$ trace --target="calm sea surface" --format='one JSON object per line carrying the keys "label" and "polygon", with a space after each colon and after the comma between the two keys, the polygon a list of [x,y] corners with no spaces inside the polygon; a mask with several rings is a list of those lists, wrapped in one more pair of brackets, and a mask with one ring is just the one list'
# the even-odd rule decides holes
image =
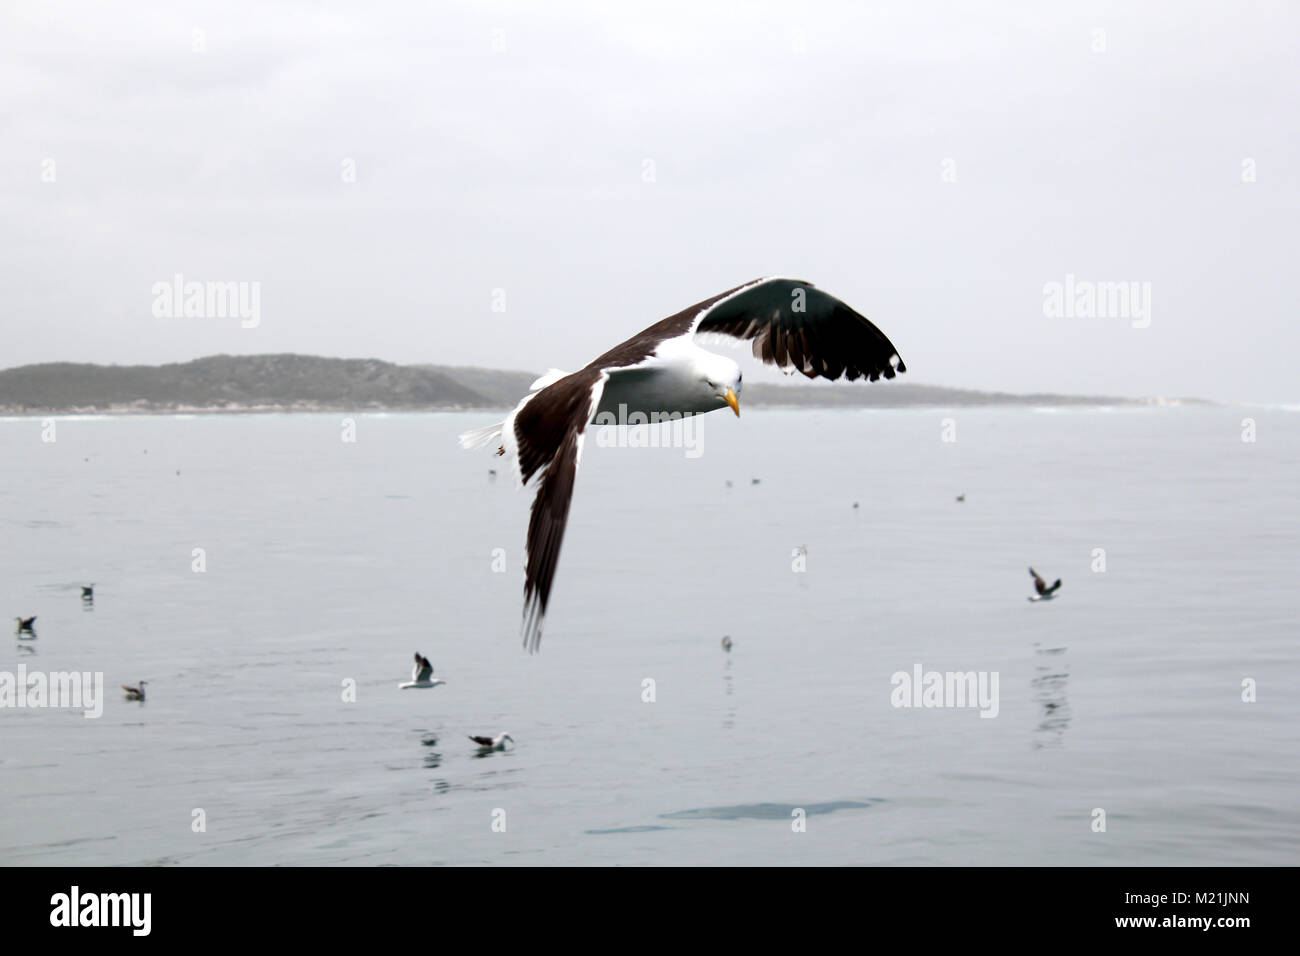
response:
{"label": "calm sea surface", "polygon": [[[746,412],[698,419],[697,449],[602,447],[589,439],[541,654],[529,657],[517,639],[528,499],[490,453],[461,451],[455,434],[494,419],[484,414],[357,415],[351,443],[339,415],[58,418],[51,443],[39,419],[0,419],[0,617],[38,615],[35,637],[0,641],[0,672],[101,671],[109,689],[99,720],[68,709],[0,709],[0,861],[4,864],[1297,864],[1300,860],[1299,414],[1289,410],[1190,408]],[[923,670],[997,672],[998,710],[892,707],[891,674]],[[430,691],[399,691],[418,649],[449,684]],[[1064,583],[1057,601],[1031,605],[1028,565]],[[465,735],[507,732],[517,749],[480,757]],[[124,701],[118,684],[149,681],[144,704]],[[77,585],[95,582],[94,607],[83,607]],[[1256,420],[1256,441],[1242,442],[1244,417]],[[1242,702],[1246,678],[1256,682],[1257,702]],[[957,441],[940,440],[948,417]]]}

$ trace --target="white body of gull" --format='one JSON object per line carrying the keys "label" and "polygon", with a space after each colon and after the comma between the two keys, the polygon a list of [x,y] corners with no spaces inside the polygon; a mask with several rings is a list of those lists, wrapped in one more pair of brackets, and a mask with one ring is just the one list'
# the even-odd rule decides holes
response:
{"label": "white body of gull", "polygon": [[481,736],[469,735],[469,739],[476,743],[482,750],[506,750],[505,744],[507,740],[513,745],[514,741],[509,733],[503,733],[496,737]]}
{"label": "white body of gull", "polygon": [[491,445],[510,462],[521,486],[537,479],[528,532],[522,633],[526,648],[538,649],[565,529],[587,425],[665,421],[730,407],[738,416],[743,374],[735,361],[697,346],[697,336],[751,343],[754,355],[764,362],[810,378],[888,380],[907,370],[893,344],[875,325],[841,301],[800,280],[767,277],[742,285],[692,306],[653,325],[605,353],[582,370],[569,374],[554,369],[542,376],[503,422],[462,434],[459,442],[467,448]]}
{"label": "white body of gull", "polygon": [[145,701],[145,688],[146,682],[142,680],[138,686],[134,687],[126,685],[120,685],[125,693],[126,699],[134,701]]}
{"label": "white body of gull", "polygon": [[417,652],[414,656],[415,663],[413,668],[411,681],[399,684],[399,689],[424,689],[446,684],[444,680],[431,678],[434,670],[430,661],[422,656]]}
{"label": "white body of gull", "polygon": [[1028,571],[1034,579],[1035,589],[1037,593],[1037,597],[1031,597],[1027,600],[1033,601],[1050,600],[1054,598],[1056,591],[1060,588],[1062,583],[1061,579],[1057,579],[1054,584],[1049,587],[1043,578],[1036,573],[1032,567]]}

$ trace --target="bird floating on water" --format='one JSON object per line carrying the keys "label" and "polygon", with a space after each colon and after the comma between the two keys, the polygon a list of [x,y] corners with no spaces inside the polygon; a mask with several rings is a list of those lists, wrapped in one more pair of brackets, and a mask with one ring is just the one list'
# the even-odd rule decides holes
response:
{"label": "bird floating on water", "polygon": [[1054,584],[1048,587],[1044,579],[1036,573],[1031,566],[1028,571],[1034,579],[1035,589],[1038,596],[1029,598],[1030,601],[1049,600],[1053,599],[1056,591],[1060,588],[1062,583],[1061,579],[1057,579]]}
{"label": "bird floating on water", "polygon": [[137,687],[125,685],[121,685],[127,700],[136,701],[145,701],[145,689],[146,681],[141,680]]}
{"label": "bird floating on water", "polygon": [[89,586],[80,586],[81,590],[81,597],[83,601],[93,600],[94,592],[94,586],[93,584]]}
{"label": "bird floating on water", "polygon": [[18,632],[29,632],[33,630],[34,623],[37,618],[36,615],[28,618],[15,617]]}
{"label": "bird floating on water", "polygon": [[735,361],[697,346],[696,336],[719,336],[732,342],[749,342],[760,361],[813,378],[888,380],[907,370],[896,348],[874,324],[841,301],[805,282],[786,278],[762,278],[718,294],[648,327],[572,374],[553,369],[533,383],[530,391],[502,422],[460,435],[462,448],[496,446],[497,455],[506,455],[521,486],[537,479],[528,532],[522,631],[524,645],[532,652],[539,647],[588,423],[628,423],[636,420],[661,421],[730,407],[738,417],[743,374]]}
{"label": "bird floating on water", "polygon": [[965,502],[966,497],[964,493],[956,496],[956,502]]}
{"label": "bird floating on water", "polygon": [[429,660],[417,652],[413,655],[415,663],[413,668],[411,681],[399,684],[399,689],[419,689],[432,688],[447,683],[443,680],[432,678],[434,668]]}
{"label": "bird floating on water", "polygon": [[496,737],[481,736],[469,735],[468,739],[473,740],[483,751],[506,750],[505,743],[507,740],[513,745],[514,741],[509,733],[503,733]]}
{"label": "bird floating on water", "polygon": [[722,638],[721,645],[724,651],[729,652],[732,647],[732,640],[729,635]]}

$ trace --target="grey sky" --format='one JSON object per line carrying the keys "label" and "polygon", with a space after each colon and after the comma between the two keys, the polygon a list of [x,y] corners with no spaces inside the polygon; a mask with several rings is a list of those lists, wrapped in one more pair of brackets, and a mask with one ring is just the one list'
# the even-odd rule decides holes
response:
{"label": "grey sky", "polygon": [[[653,3],[5,3],[0,12],[0,367],[59,360],[157,364],[214,353],[292,352],[529,369],[575,368],[656,319],[760,274],[809,279],[874,319],[901,349],[912,381],[1014,391],[1178,395],[1270,402],[1299,402],[1296,273],[1300,250],[1298,5],[1283,3],[743,3]],[[188,280],[261,282],[261,324],[249,329],[233,318],[155,318],[152,287],[179,272]],[[1045,315],[1045,283],[1150,282],[1150,319]],[[505,312],[492,311],[494,289],[505,290]]]}

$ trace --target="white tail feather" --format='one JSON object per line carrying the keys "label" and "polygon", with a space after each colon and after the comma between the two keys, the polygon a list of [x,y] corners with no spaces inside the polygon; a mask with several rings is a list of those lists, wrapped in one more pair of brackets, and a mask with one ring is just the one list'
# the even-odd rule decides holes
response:
{"label": "white tail feather", "polygon": [[459,443],[462,448],[469,449],[482,447],[500,439],[503,432],[504,422],[469,430],[459,436]]}

